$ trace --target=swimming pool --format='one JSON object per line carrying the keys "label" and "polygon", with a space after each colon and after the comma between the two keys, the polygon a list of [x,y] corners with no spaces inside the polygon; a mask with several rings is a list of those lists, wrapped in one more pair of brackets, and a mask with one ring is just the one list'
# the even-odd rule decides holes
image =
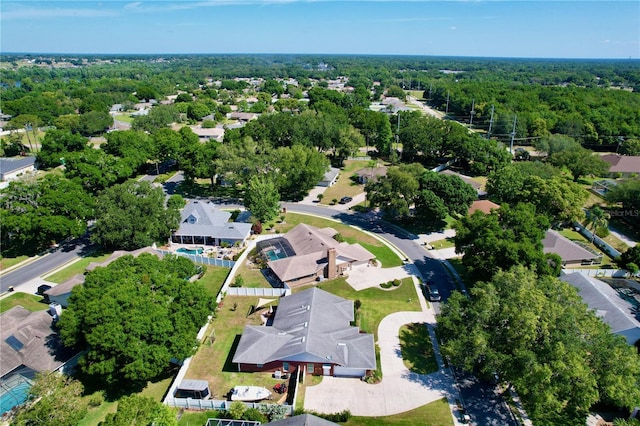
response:
{"label": "swimming pool", "polygon": [[188,254],[195,255],[199,255],[203,253],[204,249],[202,248],[190,249],[184,248],[180,248],[175,252]]}
{"label": "swimming pool", "polygon": [[274,261],[280,259],[286,258],[287,257],[286,253],[278,249],[273,249],[264,252],[270,261]]}

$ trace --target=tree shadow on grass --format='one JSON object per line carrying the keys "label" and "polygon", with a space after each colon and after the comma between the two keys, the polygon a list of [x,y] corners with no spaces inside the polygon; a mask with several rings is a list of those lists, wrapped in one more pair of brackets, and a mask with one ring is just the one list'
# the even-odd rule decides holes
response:
{"label": "tree shadow on grass", "polygon": [[434,356],[431,341],[427,327],[424,323],[412,323],[402,328],[399,335],[402,358],[411,366],[410,371],[420,374],[429,374],[438,371],[438,366]]}

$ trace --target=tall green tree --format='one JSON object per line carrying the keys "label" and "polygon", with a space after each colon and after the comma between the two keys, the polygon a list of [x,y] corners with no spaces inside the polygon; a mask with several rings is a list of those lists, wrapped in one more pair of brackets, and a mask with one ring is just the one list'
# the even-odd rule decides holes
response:
{"label": "tall green tree", "polygon": [[266,222],[277,216],[280,211],[280,196],[274,183],[269,177],[265,176],[255,175],[250,180],[244,195],[244,205],[252,214],[256,218],[262,222]]}
{"label": "tall green tree", "polygon": [[592,405],[599,401],[628,408],[640,401],[640,358],[633,347],[628,345],[623,337],[612,335],[610,330],[582,300],[575,289],[568,284],[549,276],[538,277],[534,272],[522,266],[517,266],[509,271],[500,271],[490,281],[477,283],[470,291],[471,299],[456,292],[448,300],[438,318],[438,331],[443,340],[442,351],[456,365],[487,379],[495,374],[514,387],[525,404],[525,408],[536,425],[581,424]]}
{"label": "tall green tree", "polygon": [[514,207],[504,205],[498,210],[493,210],[489,215],[477,210],[473,215],[461,218],[455,225],[456,235],[454,239],[457,253],[462,254],[462,261],[476,280],[489,280],[499,269],[506,270],[516,265],[523,265],[532,267],[541,275],[558,275],[561,263],[557,256],[546,256],[542,250],[542,240],[546,231],[549,227],[549,220],[544,216],[537,215],[533,204],[520,203]]}
{"label": "tall green tree", "polygon": [[39,373],[36,377],[33,385],[29,390],[29,398],[26,404],[21,406],[11,424],[22,426],[40,425],[45,426],[75,426],[83,419],[87,412],[87,404],[82,398],[84,388],[80,382],[66,375],[55,373]]}
{"label": "tall green tree", "polygon": [[168,368],[172,359],[183,360],[192,355],[197,347],[197,334],[214,307],[213,297],[207,294],[201,283],[197,281],[192,282],[188,279],[198,270],[190,260],[177,256],[166,256],[161,260],[155,255],[144,253],[136,257],[128,255],[121,257],[106,267],[96,269],[87,274],[84,284],[73,289],[68,306],[59,319],[60,335],[66,346],[86,350],[79,363],[83,372],[99,383],[111,386],[116,385],[133,390],[142,386],[149,380],[156,378]]}
{"label": "tall green tree", "polygon": [[51,244],[65,239],[78,237],[84,234],[87,228],[87,221],[94,217],[94,200],[76,183],[57,175],[49,175],[35,182],[21,181],[11,182],[7,188],[3,190],[0,199],[0,216],[2,224],[0,230],[3,251],[25,247],[36,251],[47,247]]}
{"label": "tall green tree", "polygon": [[640,179],[629,179],[613,187],[606,195],[607,202],[611,204],[620,204],[625,209],[624,216],[629,217],[637,217],[640,213]]}
{"label": "tall green tree", "polygon": [[158,426],[177,426],[176,413],[174,413],[170,407],[152,398],[138,395],[130,395],[119,399],[116,413],[112,413],[108,414],[104,421],[100,423],[100,426],[147,426],[151,425]]}
{"label": "tall green tree", "polygon": [[592,235],[591,242],[593,243],[597,231],[601,228],[608,228],[608,220],[610,219],[610,215],[599,206],[595,205],[588,209],[586,214],[587,226],[591,226]]}
{"label": "tall green tree", "polygon": [[170,208],[165,207],[165,198],[162,188],[153,188],[149,182],[126,182],[106,189],[98,197],[96,203],[96,222],[92,231],[91,240],[108,249],[114,249],[131,250],[150,245],[155,242],[165,241],[170,235],[171,231],[177,229],[181,217],[176,207]]}

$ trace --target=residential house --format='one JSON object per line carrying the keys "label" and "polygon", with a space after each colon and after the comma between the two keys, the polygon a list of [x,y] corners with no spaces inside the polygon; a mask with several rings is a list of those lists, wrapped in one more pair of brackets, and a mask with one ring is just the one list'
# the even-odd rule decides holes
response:
{"label": "residential house", "polygon": [[181,212],[181,220],[179,229],[172,234],[171,239],[172,243],[195,245],[218,246],[226,244],[244,246],[246,240],[250,235],[252,226],[250,223],[230,222],[231,213],[217,208],[214,203],[208,201],[204,202],[198,200],[189,202]]}
{"label": "residential house", "polygon": [[470,206],[467,213],[470,216],[477,211],[481,211],[485,214],[490,214],[491,211],[499,209],[501,206],[488,200],[475,200]]}
{"label": "residential house", "polygon": [[232,112],[228,114],[227,113],[227,117],[232,120],[237,120],[245,123],[254,120],[258,118],[258,114],[254,113],[244,112]]}
{"label": "residential house", "polygon": [[270,326],[245,326],[232,361],[237,365],[238,371],[270,371],[293,372],[299,369],[306,374],[351,377],[363,377],[376,367],[374,339],[372,334],[362,333],[359,328],[350,325],[354,320],[354,303],[313,286],[313,288],[281,298]]}
{"label": "residential house", "polygon": [[359,244],[349,244],[345,242],[338,242],[334,237],[339,233],[330,227],[321,229],[300,223],[283,236],[259,242],[257,246],[262,255],[268,260],[267,265],[283,285],[294,287],[325,279],[332,279],[345,274],[354,266],[367,265],[376,257]]}
{"label": "residential house", "polygon": [[125,250],[114,251],[109,257],[109,258],[101,262],[92,262],[84,269],[88,272],[92,271],[98,267],[105,267],[107,266],[119,258],[126,255],[131,255],[136,257],[143,253],[149,253],[155,255],[161,259],[165,256],[162,253],[150,247],[145,247],[132,251],[123,251]]}
{"label": "residential house", "polygon": [[316,185],[323,187],[328,187],[332,186],[336,183],[339,176],[339,171],[341,171],[337,168],[331,167],[323,176],[322,180]]}
{"label": "residential house", "polygon": [[365,184],[370,181],[376,181],[381,177],[386,176],[388,170],[386,166],[377,166],[375,167],[369,167],[361,169],[356,172],[357,177],[360,184]]}
{"label": "residential house", "polygon": [[213,140],[217,142],[222,142],[224,138],[225,130],[224,128],[219,128],[217,127],[213,128],[191,127],[193,133],[197,135],[201,143],[202,142],[206,142],[210,140]]}
{"label": "residential house", "polygon": [[610,175],[625,176],[640,175],[640,156],[624,156],[616,154],[608,154],[601,156],[601,159],[608,163],[610,166],[608,171]]}
{"label": "residential house", "polygon": [[84,283],[85,278],[83,274],[77,274],[65,282],[64,282],[54,286],[44,292],[43,295],[48,302],[57,304],[64,308],[68,308],[68,300],[71,294],[73,288],[78,285]]}
{"label": "residential house", "polygon": [[0,402],[1,406],[0,415],[23,403],[27,397],[27,390],[31,385],[37,372],[47,372],[59,370],[74,354],[63,346],[53,326],[53,317],[46,311],[39,311],[31,312],[21,306],[16,306],[0,315],[0,322],[2,326],[0,333]]}
{"label": "residential house", "polygon": [[598,264],[602,261],[602,254],[595,252],[572,241],[553,230],[547,230],[544,238],[542,241],[544,253],[553,253],[557,254],[561,257],[563,266],[572,266]]}
{"label": "residential house", "polygon": [[485,196],[487,192],[482,189],[482,185],[474,180],[468,176],[461,174],[449,169],[442,170],[440,173],[448,175],[456,176],[463,180],[466,183],[474,188],[478,194],[478,196]]}
{"label": "residential house", "polygon": [[8,157],[0,158],[0,181],[5,182],[12,181],[25,174],[35,172],[35,162],[36,158],[33,156],[26,156],[28,157],[6,158]]}
{"label": "residential house", "polygon": [[623,336],[631,346],[640,341],[640,322],[639,318],[640,299],[636,299],[635,306],[623,298],[622,294],[606,283],[595,278],[584,275],[579,272],[576,272],[559,277],[561,280],[570,284],[578,290],[585,303],[606,323],[610,326],[613,333]]}

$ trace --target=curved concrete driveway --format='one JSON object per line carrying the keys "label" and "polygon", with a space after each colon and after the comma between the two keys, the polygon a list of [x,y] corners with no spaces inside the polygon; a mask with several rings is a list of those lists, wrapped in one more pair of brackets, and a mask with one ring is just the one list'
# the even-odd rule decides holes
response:
{"label": "curved concrete driveway", "polygon": [[[334,413],[348,409],[353,415],[364,416],[385,416],[409,411],[445,397],[451,402],[455,400],[456,391],[453,380],[444,370],[432,327],[435,323],[434,312],[430,309],[419,312],[397,312],[386,317],[381,321],[378,331],[381,363],[383,375],[382,381],[377,384],[368,384],[358,379],[346,378],[323,377],[321,384],[306,388],[304,409],[323,413]],[[402,325],[421,322],[428,323],[440,371],[427,375],[422,375],[410,372],[405,366],[400,353],[399,330]]]}

